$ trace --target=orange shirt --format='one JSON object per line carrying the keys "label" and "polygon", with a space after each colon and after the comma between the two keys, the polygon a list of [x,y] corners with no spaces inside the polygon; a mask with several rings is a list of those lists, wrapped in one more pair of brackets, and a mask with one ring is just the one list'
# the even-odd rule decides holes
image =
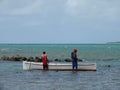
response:
{"label": "orange shirt", "polygon": [[47,65],[48,64],[47,55],[46,54],[42,54],[41,56],[43,65]]}

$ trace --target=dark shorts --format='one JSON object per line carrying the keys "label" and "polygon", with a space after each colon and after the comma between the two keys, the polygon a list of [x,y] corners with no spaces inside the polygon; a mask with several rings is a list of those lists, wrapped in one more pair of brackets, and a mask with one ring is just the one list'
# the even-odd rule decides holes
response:
{"label": "dark shorts", "polygon": [[43,69],[45,70],[48,70],[48,65],[43,65]]}

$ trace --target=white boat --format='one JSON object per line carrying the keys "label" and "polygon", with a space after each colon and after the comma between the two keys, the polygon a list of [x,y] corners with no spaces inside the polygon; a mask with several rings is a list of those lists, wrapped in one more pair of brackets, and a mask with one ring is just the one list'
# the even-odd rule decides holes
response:
{"label": "white boat", "polygon": [[[72,63],[56,63],[50,62],[48,67],[50,68],[48,70],[62,71],[72,71],[73,70],[72,67]],[[38,70],[43,70],[43,66],[42,63],[38,62],[35,62],[23,61],[23,70],[35,70],[33,69]],[[78,68],[77,71],[96,71],[96,63],[91,63],[83,62],[85,63],[81,62],[78,64]]]}

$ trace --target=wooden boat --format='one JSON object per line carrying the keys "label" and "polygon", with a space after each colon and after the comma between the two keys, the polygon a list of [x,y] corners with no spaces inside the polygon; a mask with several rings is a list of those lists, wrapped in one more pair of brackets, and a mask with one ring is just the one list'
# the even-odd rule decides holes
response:
{"label": "wooden boat", "polygon": [[[49,65],[49,69],[48,70],[62,71],[72,71],[72,64],[70,63],[56,63],[50,62]],[[43,70],[43,66],[42,63],[38,62],[35,62],[23,61],[23,70],[35,70],[33,69],[38,70],[36,69],[40,70]],[[78,64],[78,68],[77,71],[96,71],[96,63],[89,63],[83,62],[85,63],[81,62]]]}

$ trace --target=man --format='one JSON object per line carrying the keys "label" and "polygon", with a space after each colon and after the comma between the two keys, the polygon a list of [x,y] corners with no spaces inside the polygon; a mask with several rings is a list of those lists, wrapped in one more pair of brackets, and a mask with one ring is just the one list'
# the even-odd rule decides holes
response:
{"label": "man", "polygon": [[71,54],[72,62],[72,69],[74,70],[75,67],[76,69],[77,71],[78,65],[77,60],[78,62],[77,53],[77,49],[75,48]]}
{"label": "man", "polygon": [[47,57],[46,52],[43,52],[43,54],[41,56],[42,61],[43,65],[43,70],[48,70],[48,61]]}

